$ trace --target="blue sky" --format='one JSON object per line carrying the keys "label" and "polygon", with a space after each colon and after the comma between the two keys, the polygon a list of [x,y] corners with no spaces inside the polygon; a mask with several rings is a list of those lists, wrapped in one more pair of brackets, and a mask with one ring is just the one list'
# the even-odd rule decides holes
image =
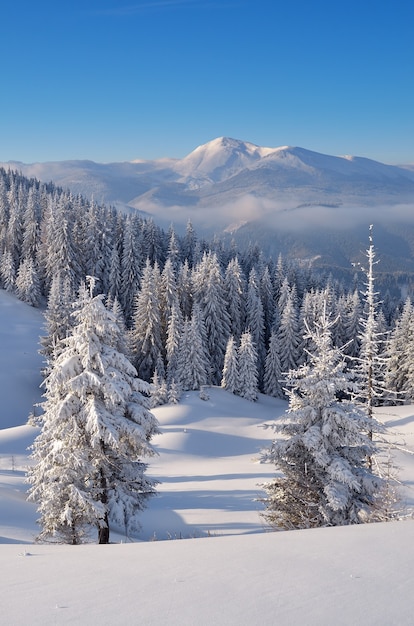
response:
{"label": "blue sky", "polygon": [[202,143],[223,135],[267,146],[294,145],[331,154],[355,154],[391,163],[414,162],[414,4],[408,0],[348,0],[284,0],[59,0],[23,0],[3,3],[0,19],[0,51],[2,60],[0,110],[0,161],[17,160],[25,162],[84,158],[105,162],[140,158],[181,157]]}

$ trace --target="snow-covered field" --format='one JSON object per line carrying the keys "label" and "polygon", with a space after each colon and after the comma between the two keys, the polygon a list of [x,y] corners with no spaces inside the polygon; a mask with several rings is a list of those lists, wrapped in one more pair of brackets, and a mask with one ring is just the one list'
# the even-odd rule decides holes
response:
{"label": "snow-covered field", "polygon": [[[49,624],[231,625],[359,624],[370,625],[413,624],[411,593],[414,582],[414,525],[412,521],[277,533],[266,532],[259,514],[260,483],[273,474],[273,467],[257,463],[257,454],[272,434],[259,428],[261,423],[277,418],[287,409],[284,402],[261,396],[258,403],[251,403],[217,388],[209,389],[209,400],[202,401],[195,392],[186,394],[179,405],[161,407],[155,410],[163,432],[153,440],[160,455],[151,461],[150,473],[160,479],[159,493],[142,516],[142,534],[134,540],[112,533],[113,545],[56,546],[33,543],[37,531],[35,506],[25,500],[24,472],[28,462],[27,450],[37,431],[25,423],[34,403],[41,399],[39,388],[41,359],[36,353],[43,322],[41,314],[0,290],[0,387],[2,411],[0,417],[0,551],[2,602],[0,625]],[[414,450],[414,406],[383,410],[379,417],[408,450]],[[414,456],[400,451],[396,456],[406,507],[414,507]]]}

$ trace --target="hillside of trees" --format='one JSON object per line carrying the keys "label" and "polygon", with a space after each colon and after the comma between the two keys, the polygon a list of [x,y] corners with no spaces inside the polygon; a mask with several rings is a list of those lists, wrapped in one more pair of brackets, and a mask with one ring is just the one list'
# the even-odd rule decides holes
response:
{"label": "hillside of trees", "polygon": [[[143,219],[137,214],[125,214],[33,179],[28,179],[15,172],[0,169],[0,286],[34,307],[46,307],[46,330],[42,349],[47,360],[73,324],[72,312],[81,286],[88,275],[95,278],[95,294],[104,294],[107,307],[114,311],[126,333],[129,354],[141,378],[149,382],[155,377],[164,390],[164,396],[176,397],[178,389],[196,389],[205,384],[221,384],[227,346],[230,337],[235,350],[239,350],[243,336],[248,331],[257,357],[257,384],[259,390],[274,395],[284,395],[279,382],[280,373],[297,367],[306,360],[305,319],[310,324],[318,318],[325,303],[332,318],[336,319],[332,332],[335,346],[345,346],[347,356],[355,357],[359,355],[364,283],[364,273],[355,268],[352,284],[283,259],[266,259],[254,241],[246,249],[238,250],[234,244],[225,245],[219,238],[207,241],[198,237],[190,221],[183,236],[176,235],[172,225],[166,233],[150,219]],[[411,318],[411,302],[405,303],[386,292],[378,306],[378,322],[381,331],[397,345],[402,323]],[[408,364],[404,369],[399,358],[398,384],[394,383],[395,390],[409,393]],[[196,367],[188,367],[194,358]]]}
{"label": "hillside of trees", "polygon": [[[414,316],[411,301],[392,298],[387,292],[380,301],[374,287],[374,249],[371,226],[367,236],[366,267],[356,267],[351,285],[292,261],[266,259],[256,244],[239,251],[233,242],[226,246],[221,239],[200,240],[189,221],[184,236],[177,236],[172,225],[168,232],[135,213],[127,214],[9,171],[0,170],[0,286],[28,304],[45,309],[45,333],[41,340],[46,390],[43,415],[36,418],[43,431],[35,443],[34,457],[38,464],[31,474],[31,498],[41,503],[43,534],[59,534],[77,544],[87,526],[97,523],[101,543],[109,542],[109,522],[112,518],[134,527],[136,515],[155,488],[145,477],[144,457],[153,454],[149,440],[158,428],[147,409],[168,402],[178,402],[182,391],[197,390],[207,398],[209,385],[218,385],[253,402],[259,392],[290,400],[290,410],[300,421],[286,426],[282,432],[303,437],[292,459],[302,458],[305,474],[289,479],[289,454],[279,444],[268,457],[288,475],[267,486],[270,519],[274,517],[274,502],[293,496],[293,509],[286,508],[283,524],[288,528],[296,514],[297,485],[306,483],[307,510],[318,507],[315,525],[356,522],[364,504],[370,503],[380,483],[371,472],[375,446],[371,445],[374,427],[372,405],[414,399],[414,371],[413,364]],[[50,486],[59,467],[66,477],[56,492]],[[356,425],[343,440],[344,432],[350,416]],[[321,504],[316,496],[325,484],[326,500]],[[314,523],[307,517],[295,527],[305,527]],[[316,430],[324,436],[318,445],[313,441]],[[327,445],[325,459],[321,461],[322,447]],[[82,451],[72,459],[73,449]],[[56,454],[56,439],[62,446]]]}

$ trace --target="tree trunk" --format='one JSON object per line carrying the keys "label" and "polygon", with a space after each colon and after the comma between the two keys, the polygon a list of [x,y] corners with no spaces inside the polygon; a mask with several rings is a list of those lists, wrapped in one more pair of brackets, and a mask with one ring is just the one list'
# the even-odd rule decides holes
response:
{"label": "tree trunk", "polygon": [[[98,536],[98,544],[109,544],[109,532],[110,534],[109,526],[108,513],[106,509],[105,513],[104,518],[105,527],[99,527]],[[101,495],[100,500],[105,506],[105,510],[108,501],[107,490],[107,483],[106,478],[103,473],[102,468],[100,472],[101,486]],[[102,448],[104,452],[104,446],[102,442]]]}
{"label": "tree trunk", "polygon": [[108,515],[106,512],[104,520],[106,524],[106,527],[100,527],[98,533],[98,543],[101,544],[108,544],[109,542],[109,530]]}

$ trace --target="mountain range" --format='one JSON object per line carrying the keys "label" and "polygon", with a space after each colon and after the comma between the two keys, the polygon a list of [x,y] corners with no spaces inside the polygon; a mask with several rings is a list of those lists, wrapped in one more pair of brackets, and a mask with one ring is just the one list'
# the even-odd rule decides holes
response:
{"label": "mountain range", "polygon": [[104,203],[139,211],[151,216],[164,226],[172,222],[180,229],[190,218],[198,231],[226,233],[240,243],[255,242],[267,253],[293,255],[319,263],[349,267],[350,260],[366,248],[368,224],[374,223],[379,237],[384,244],[387,270],[414,270],[414,165],[395,166],[356,156],[331,156],[296,147],[263,147],[235,139],[220,137],[198,147],[183,159],[140,160],[105,164],[82,160],[27,164],[16,162],[1,163],[2,167],[16,169],[25,175],[49,182]]}

